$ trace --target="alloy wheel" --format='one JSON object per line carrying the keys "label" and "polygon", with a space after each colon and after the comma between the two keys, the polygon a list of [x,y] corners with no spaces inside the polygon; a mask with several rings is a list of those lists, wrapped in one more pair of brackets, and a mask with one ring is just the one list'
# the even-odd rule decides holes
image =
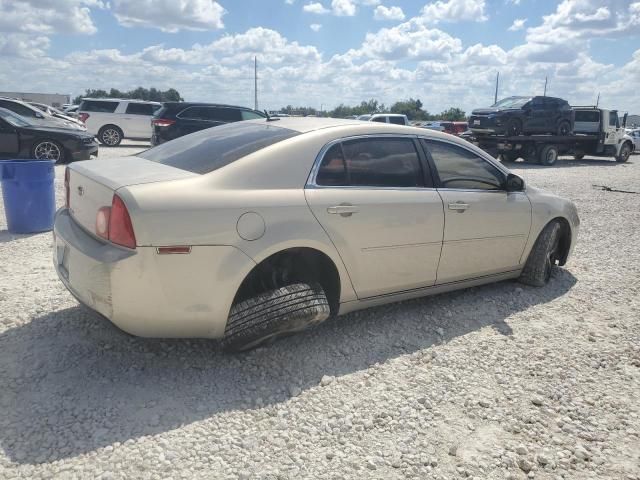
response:
{"label": "alloy wheel", "polygon": [[40,143],[35,147],[34,152],[34,157],[39,160],[50,160],[59,161],[61,157],[61,153],[60,149],[56,143],[45,141]]}
{"label": "alloy wheel", "polygon": [[117,145],[120,141],[120,135],[118,131],[112,128],[110,128],[103,131],[102,135],[102,139],[105,144],[111,146]]}

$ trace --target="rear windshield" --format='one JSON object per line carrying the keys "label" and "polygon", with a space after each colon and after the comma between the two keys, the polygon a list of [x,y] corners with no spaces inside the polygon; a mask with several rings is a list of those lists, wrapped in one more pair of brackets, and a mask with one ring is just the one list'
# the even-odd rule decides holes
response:
{"label": "rear windshield", "polygon": [[265,123],[236,122],[203,130],[189,135],[183,136],[140,153],[138,157],[164,164],[195,173],[202,174],[211,172],[264,148],[297,135],[299,132]]}

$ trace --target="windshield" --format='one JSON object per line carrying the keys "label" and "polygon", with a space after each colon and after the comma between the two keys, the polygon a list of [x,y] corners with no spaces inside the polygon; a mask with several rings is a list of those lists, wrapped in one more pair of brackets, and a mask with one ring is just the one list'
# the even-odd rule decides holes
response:
{"label": "windshield", "polygon": [[203,174],[211,172],[268,146],[289,138],[296,136],[299,132],[275,126],[266,122],[261,123],[245,122],[238,122],[203,130],[192,134],[181,137],[140,153],[138,157],[175,167],[195,173]]}
{"label": "windshield", "polygon": [[5,109],[0,109],[0,118],[1,118],[10,124],[15,127],[23,127],[32,126],[33,124],[29,122],[24,118],[10,112]]}
{"label": "windshield", "polygon": [[531,100],[531,97],[508,97],[503,99],[491,106],[497,108],[517,108],[521,107],[525,104]]}
{"label": "windshield", "polygon": [[357,117],[357,120],[367,121],[371,119],[372,115],[366,114],[365,115],[361,115]]}

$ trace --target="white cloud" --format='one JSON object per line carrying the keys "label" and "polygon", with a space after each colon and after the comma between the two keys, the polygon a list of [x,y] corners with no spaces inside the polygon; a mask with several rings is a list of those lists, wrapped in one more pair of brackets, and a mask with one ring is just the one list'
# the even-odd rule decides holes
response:
{"label": "white cloud", "polygon": [[222,18],[226,11],[218,2],[211,0],[113,0],[112,11],[121,24],[128,27],[141,27],[154,28],[173,33],[183,30],[209,30],[220,29],[224,27]]}
{"label": "white cloud", "polygon": [[314,31],[315,32],[319,32],[323,25],[315,23],[310,25],[310,29]]}
{"label": "white cloud", "polygon": [[57,33],[92,34],[96,32],[96,27],[91,17],[90,7],[102,8],[105,6],[102,2],[94,0],[22,0],[18,1],[8,0],[0,0],[0,32],[22,32],[37,35],[47,35]]}
{"label": "white cloud", "polygon": [[293,5],[291,4],[295,3],[295,0],[285,0],[285,3],[289,5]]}
{"label": "white cloud", "polygon": [[375,8],[374,13],[374,19],[379,20],[404,20],[405,16],[404,12],[401,8],[396,6],[387,7],[380,5]]}
{"label": "white cloud", "polygon": [[43,57],[49,47],[50,43],[49,38],[42,36],[32,36],[14,33],[9,35],[0,34],[0,57],[11,57],[34,58]]}
{"label": "white cloud", "polygon": [[356,13],[356,7],[355,3],[351,0],[332,0],[331,4],[332,8],[332,13],[337,16],[354,16]]}
{"label": "white cloud", "polygon": [[516,31],[520,30],[524,28],[524,25],[527,20],[528,19],[515,19],[512,24],[508,29],[510,31]]}
{"label": "white cloud", "polygon": [[485,0],[438,0],[438,1],[425,5],[421,11],[421,15],[424,20],[431,23],[436,23],[441,21],[448,22],[473,21],[478,22],[486,21],[488,17],[485,12]]}
{"label": "white cloud", "polygon": [[314,3],[309,3],[305,5],[304,4],[303,11],[310,13],[317,14],[326,14],[330,12],[330,10],[324,7],[321,3],[317,2],[312,2]]}

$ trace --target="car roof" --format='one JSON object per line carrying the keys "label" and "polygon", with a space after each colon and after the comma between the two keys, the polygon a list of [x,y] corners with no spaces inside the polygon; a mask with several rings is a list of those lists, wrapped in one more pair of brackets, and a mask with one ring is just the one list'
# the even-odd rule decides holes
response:
{"label": "car roof", "polygon": [[173,101],[169,102],[161,102],[165,106],[183,106],[187,107],[192,106],[210,106],[214,107],[235,108],[244,110],[259,111],[248,107],[234,105],[217,103],[199,102],[176,102]]}
{"label": "car roof", "polygon": [[154,104],[162,105],[162,102],[152,101],[147,101],[139,99],[131,99],[109,98],[98,98],[88,97],[84,97],[83,96],[82,101],[86,100],[95,101],[106,101],[119,102],[123,101],[139,103]]}

